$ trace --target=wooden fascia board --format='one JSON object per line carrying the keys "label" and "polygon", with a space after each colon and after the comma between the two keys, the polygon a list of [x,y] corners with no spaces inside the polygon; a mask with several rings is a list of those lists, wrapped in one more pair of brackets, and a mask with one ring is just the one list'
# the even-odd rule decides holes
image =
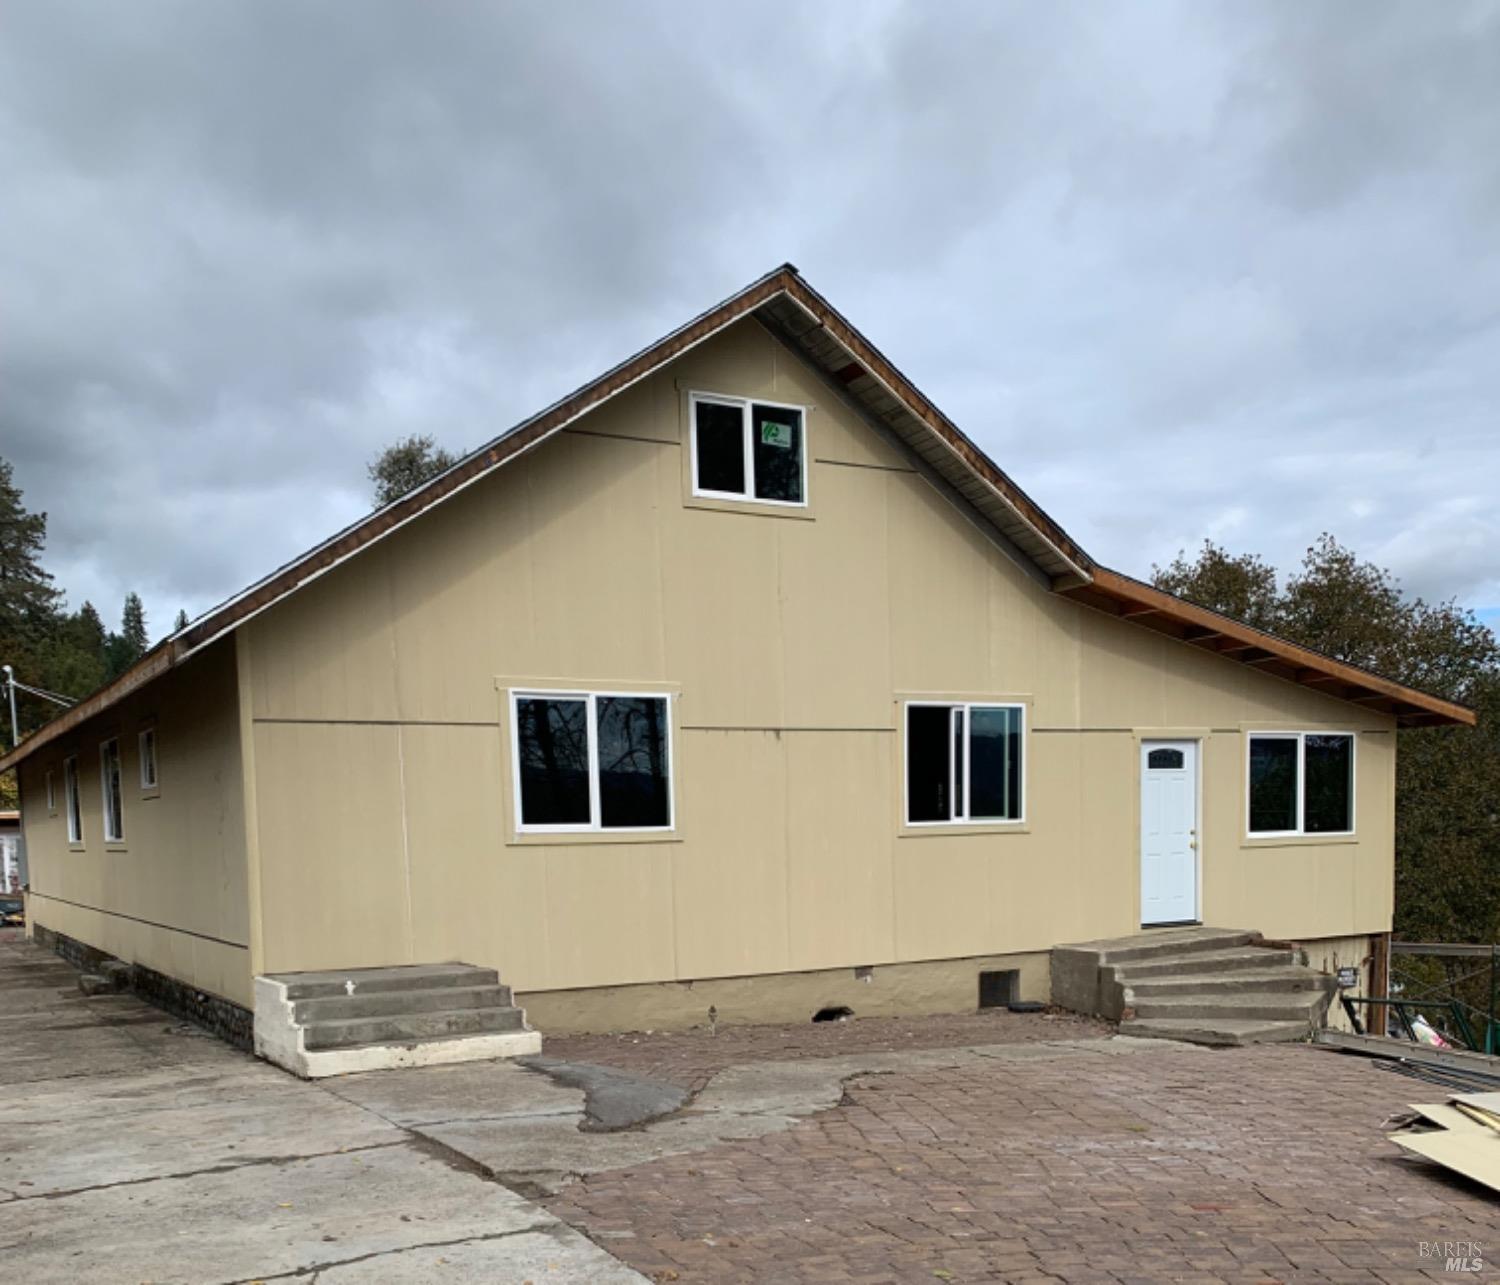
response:
{"label": "wooden fascia board", "polygon": [[174,643],[168,639],[148,653],[117,678],[66,710],[34,732],[0,759],[0,772],[8,771],[41,748],[66,736],[81,724],[103,712],[170,669],[178,662],[179,655]]}
{"label": "wooden fascia board", "polygon": [[116,681],[103,686],[0,759],[0,771],[8,768],[186,658],[235,629],[250,618],[540,442],[729,325],[782,295],[789,299],[850,353],[868,376],[882,384],[903,409],[917,417],[1073,571],[1067,583],[1087,582],[1093,563],[1050,518],[913,386],[883,355],[797,274],[795,267],[785,264],[462,460],[442,474],[314,547],[222,604],[168,640]]}
{"label": "wooden fascia board", "polygon": [[436,478],[345,529],[219,606],[155,649],[119,678],[99,689],[38,730],[0,759],[0,771],[7,770],[50,742],[109,707],[182,660],[238,627],[244,621],[543,440],[554,432],[786,290],[796,271],[785,265],[454,465]]}
{"label": "wooden fascia board", "polygon": [[1080,580],[1091,579],[1094,563],[1058,525],[941,412],[897,368],[815,290],[799,276],[793,275],[786,293],[882,385],[896,401],[917,418],[994,493],[1065,563]]}
{"label": "wooden fascia board", "polygon": [[[1107,594],[1128,610],[1153,609],[1162,617],[1217,633],[1227,640],[1216,649],[1227,658],[1238,659],[1246,653],[1262,653],[1252,662],[1259,667],[1279,662],[1290,667],[1289,680],[1306,684],[1315,675],[1319,684],[1340,683],[1371,699],[1390,699],[1399,718],[1424,715],[1423,724],[1447,723],[1473,725],[1476,719],[1475,711],[1332,658],[1193,604],[1096,564],[1090,595]],[[1067,586],[1058,585],[1058,593],[1082,597]],[[1347,694],[1328,692],[1342,699],[1352,699]],[[1124,614],[1118,607],[1114,614],[1118,617]]]}

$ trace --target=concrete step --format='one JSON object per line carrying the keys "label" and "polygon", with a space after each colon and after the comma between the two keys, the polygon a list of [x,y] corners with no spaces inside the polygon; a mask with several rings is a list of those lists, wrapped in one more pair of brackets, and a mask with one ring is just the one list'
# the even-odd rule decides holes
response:
{"label": "concrete step", "polygon": [[1117,977],[1128,984],[1154,977],[1229,972],[1240,970],[1259,970],[1299,964],[1297,952],[1289,949],[1264,947],[1252,945],[1230,949],[1150,957],[1115,965]]}
{"label": "concrete step", "polygon": [[304,1047],[310,1051],[346,1048],[366,1044],[413,1044],[435,1039],[468,1035],[525,1030],[524,1012],[516,1007],[500,1008],[475,1008],[382,1016],[336,1019],[312,1023],[304,1028]]}
{"label": "concrete step", "polygon": [[1309,1034],[1308,1022],[1246,1019],[1218,1019],[1211,1022],[1181,1018],[1137,1019],[1124,1020],[1120,1026],[1120,1034],[1137,1037],[1176,1040],[1219,1047],[1305,1040]]}
{"label": "concrete step", "polygon": [[1250,931],[1207,928],[1193,928],[1180,930],[1150,931],[1128,937],[1085,944],[1085,948],[1097,951],[1100,964],[1117,965],[1161,958],[1220,951],[1252,945],[1261,935]]}
{"label": "concrete step", "polygon": [[1132,1007],[1138,1019],[1185,1019],[1214,1024],[1221,1019],[1232,1021],[1300,1021],[1304,1027],[1315,1018],[1320,1020],[1326,1000],[1323,991],[1300,991],[1229,993],[1221,994],[1202,991],[1192,994],[1139,998]]}
{"label": "concrete step", "polygon": [[309,999],[349,994],[349,982],[354,984],[354,994],[386,993],[444,987],[473,987],[499,984],[496,970],[459,963],[442,963],[272,975],[271,980],[285,984],[287,1000]]}
{"label": "concrete step", "polygon": [[352,995],[343,993],[293,1001],[295,1020],[302,1025],[337,1020],[483,1008],[509,1008],[512,1004],[512,992],[508,986],[496,984],[469,987],[448,985],[419,990],[373,991],[358,990]]}
{"label": "concrete step", "polygon": [[1218,972],[1154,975],[1126,980],[1127,999],[1190,994],[1221,994],[1251,992],[1331,992],[1337,984],[1334,978],[1300,966],[1287,966],[1279,968],[1261,969],[1243,968]]}
{"label": "concrete step", "polygon": [[[379,1041],[346,1045],[309,1053],[315,1059],[355,1059],[366,1055],[397,1052],[412,1058],[397,1064],[422,1066],[501,1058],[534,1056],[541,1051],[541,1036],[528,1027],[516,1031],[440,1036],[413,1043],[405,1041]],[[366,1067],[351,1064],[331,1074],[344,1074],[366,1069],[383,1069],[379,1064]],[[516,1042],[509,1047],[494,1047],[505,1042]],[[308,1078],[322,1078],[324,1071]]]}

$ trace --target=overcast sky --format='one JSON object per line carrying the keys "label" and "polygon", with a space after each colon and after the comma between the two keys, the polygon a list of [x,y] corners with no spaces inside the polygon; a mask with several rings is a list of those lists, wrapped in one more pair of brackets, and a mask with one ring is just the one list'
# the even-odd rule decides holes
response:
{"label": "overcast sky", "polygon": [[1500,593],[1500,11],[1495,3],[963,4],[326,3],[7,0],[0,50],[0,442],[32,507],[49,511],[49,565],[74,606],[91,597],[111,621],[127,588],[143,594],[156,637],[180,606],[195,614],[368,509],[367,461],[397,436],[428,431],[452,449],[476,446],[782,261],[790,260],[1100,561],[1137,575],[1208,537],[1290,568],[1323,529],[1395,571],[1411,591],[1458,599],[1495,619]]}

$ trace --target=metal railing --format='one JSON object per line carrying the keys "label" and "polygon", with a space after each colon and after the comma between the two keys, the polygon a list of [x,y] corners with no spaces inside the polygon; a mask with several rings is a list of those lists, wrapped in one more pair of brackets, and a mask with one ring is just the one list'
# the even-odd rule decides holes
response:
{"label": "metal railing", "polygon": [[[1451,1044],[1488,1055],[1500,1055],[1500,944],[1391,942],[1389,996],[1343,996],[1342,1004],[1356,1032],[1364,1035],[1366,1027],[1359,1014],[1379,1013],[1381,1021],[1375,1034],[1388,1034],[1393,1017],[1407,1039],[1423,1044],[1416,1024],[1421,1020]],[[1396,962],[1398,957],[1428,961],[1402,966]]]}

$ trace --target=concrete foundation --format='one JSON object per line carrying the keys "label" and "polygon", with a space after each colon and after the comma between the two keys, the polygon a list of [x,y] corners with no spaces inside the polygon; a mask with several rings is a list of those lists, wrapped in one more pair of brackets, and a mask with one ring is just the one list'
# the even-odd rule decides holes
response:
{"label": "concrete foundation", "polygon": [[846,1007],[857,1017],[890,1017],[973,1012],[979,1005],[979,978],[982,971],[1017,971],[1014,998],[1045,1002],[1049,999],[1049,956],[1046,951],[803,972],[552,991],[532,991],[518,996],[536,1027],[548,1034],[600,1033],[629,1030],[681,1030],[713,1024],[734,1025],[809,1021],[820,1009]]}
{"label": "concrete foundation", "polygon": [[137,963],[125,962],[87,943],[28,920],[26,936],[60,956],[80,972],[101,978],[100,991],[130,991],[163,1011],[198,1024],[237,1047],[249,1051],[253,1042],[253,1019],[250,1011],[237,1003]]}

